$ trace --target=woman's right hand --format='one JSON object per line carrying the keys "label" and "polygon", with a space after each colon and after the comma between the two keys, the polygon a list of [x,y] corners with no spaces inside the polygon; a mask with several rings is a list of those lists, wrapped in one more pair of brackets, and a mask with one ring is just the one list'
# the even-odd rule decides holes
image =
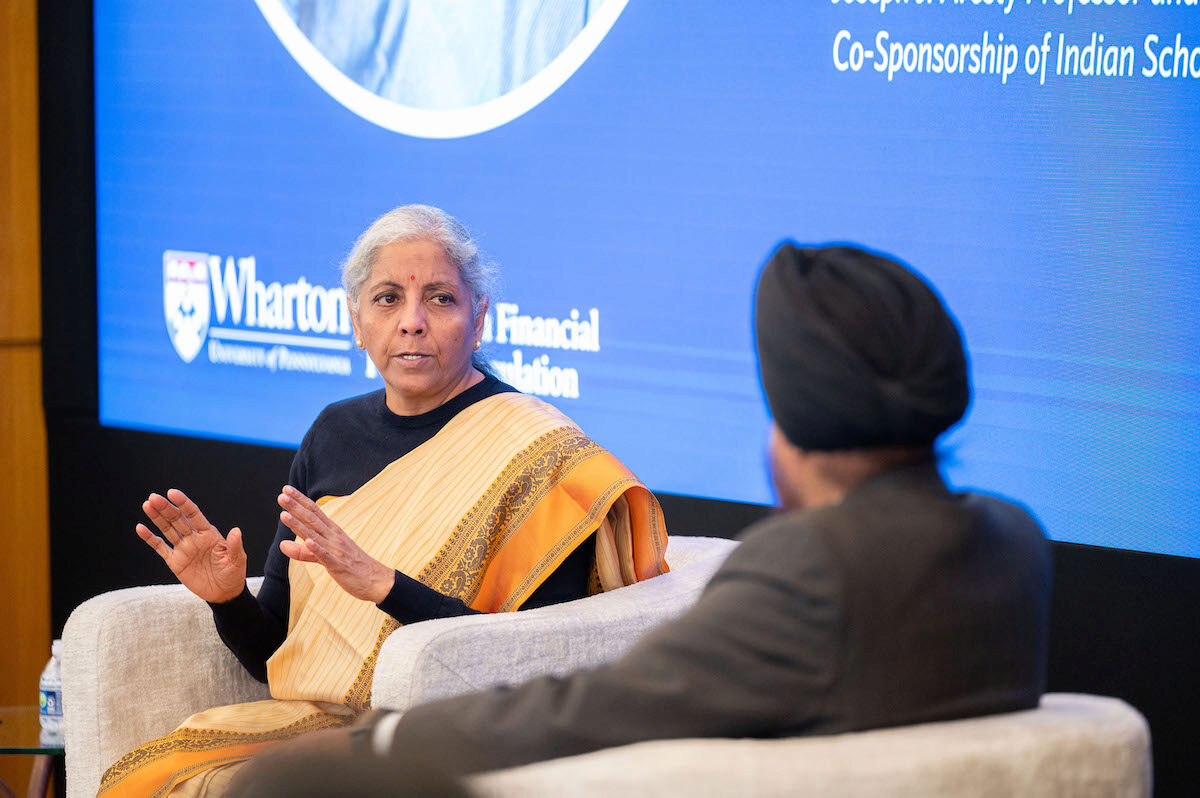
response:
{"label": "woman's right hand", "polygon": [[213,603],[225,602],[237,597],[244,589],[246,577],[246,559],[240,528],[233,528],[225,538],[204,516],[195,503],[179,490],[171,488],[165,497],[152,493],[141,508],[162,534],[157,536],[143,524],[136,525],[137,535],[159,554],[183,585],[200,598]]}

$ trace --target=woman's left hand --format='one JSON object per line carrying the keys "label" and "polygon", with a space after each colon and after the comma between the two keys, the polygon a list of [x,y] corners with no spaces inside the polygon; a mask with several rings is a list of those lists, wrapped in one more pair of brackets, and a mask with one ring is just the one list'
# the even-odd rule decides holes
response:
{"label": "woman's left hand", "polygon": [[297,535],[297,540],[281,542],[280,549],[285,555],[294,560],[319,563],[341,587],[352,596],[378,604],[383,601],[394,585],[396,572],[368,555],[310,499],[291,485],[284,487],[277,500],[283,511],[280,516],[283,523]]}

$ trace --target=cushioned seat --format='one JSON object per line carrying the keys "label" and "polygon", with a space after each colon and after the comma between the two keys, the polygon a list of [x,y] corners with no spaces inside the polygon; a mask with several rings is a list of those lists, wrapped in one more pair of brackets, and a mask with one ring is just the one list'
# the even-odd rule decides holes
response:
{"label": "cushioned seat", "polygon": [[1150,793],[1149,729],[1135,709],[1117,699],[1077,694],[1047,694],[1037,710],[970,719],[820,737],[761,740],[739,739],[700,739],[653,741],[485,774],[472,779],[473,793],[491,798],[633,795],[645,798],[731,796],[758,798],[948,798],[955,796],[1010,798],[1146,798]]}

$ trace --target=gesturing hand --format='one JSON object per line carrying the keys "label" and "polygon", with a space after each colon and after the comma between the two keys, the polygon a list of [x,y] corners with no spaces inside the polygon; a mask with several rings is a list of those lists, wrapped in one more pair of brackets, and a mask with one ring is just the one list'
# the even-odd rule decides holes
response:
{"label": "gesturing hand", "polygon": [[277,500],[283,511],[280,515],[281,521],[297,535],[297,541],[283,541],[279,547],[285,555],[294,560],[319,563],[346,592],[357,598],[377,603],[382,602],[394,585],[395,572],[368,555],[308,497],[290,485],[284,487]]}
{"label": "gesturing hand", "polygon": [[200,598],[215,603],[228,601],[238,596],[244,588],[246,576],[246,556],[243,548],[241,531],[237,528],[230,530],[227,538],[208,522],[195,503],[179,490],[171,488],[165,497],[152,493],[141,507],[162,534],[161,538],[153,533],[143,524],[137,524],[136,533],[165,561],[182,584]]}

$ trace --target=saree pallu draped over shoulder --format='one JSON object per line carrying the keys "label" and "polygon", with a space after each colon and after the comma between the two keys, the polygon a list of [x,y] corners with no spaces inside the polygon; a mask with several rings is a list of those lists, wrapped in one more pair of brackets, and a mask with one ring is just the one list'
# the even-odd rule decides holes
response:
{"label": "saree pallu draped over shoulder", "polygon": [[[319,499],[322,510],[374,558],[482,612],[515,611],[579,544],[596,533],[595,587],[607,590],[665,573],[666,532],[656,499],[620,461],[592,441],[562,413],[540,400],[520,393],[499,393],[460,411],[431,439],[388,466],[351,495]],[[272,700],[214,708],[190,717],[178,729],[125,755],[103,775],[99,796],[218,796],[238,766],[263,747],[311,731],[346,725],[369,706],[373,669],[383,640],[400,625],[373,604],[349,596],[318,565],[294,561],[289,564],[290,602],[287,638],[266,664]]]}

